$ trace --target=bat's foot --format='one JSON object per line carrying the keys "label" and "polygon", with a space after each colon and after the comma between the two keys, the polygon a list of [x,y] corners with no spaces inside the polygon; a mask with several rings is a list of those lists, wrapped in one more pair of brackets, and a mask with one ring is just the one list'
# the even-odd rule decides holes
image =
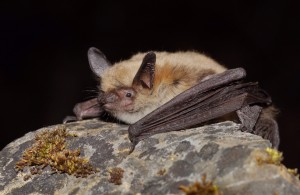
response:
{"label": "bat's foot", "polygon": [[240,130],[258,135],[270,141],[272,145],[273,148],[278,148],[280,140],[279,137],[279,132],[277,122],[271,117],[265,114],[264,113],[263,115],[264,111],[259,105],[250,106],[249,105],[244,107],[239,110],[237,110],[237,114],[242,124],[242,129]]}
{"label": "bat's foot", "polygon": [[276,121],[274,119],[270,118],[263,118],[263,117],[258,120],[253,133],[261,136],[265,139],[269,140],[272,144],[272,147],[277,149],[279,146],[280,141],[279,134],[278,125]]}
{"label": "bat's foot", "polygon": [[260,115],[262,109],[263,108],[257,105],[251,106],[248,105],[236,111],[237,114],[241,123],[242,123],[242,131],[244,131],[248,132],[253,133],[254,129],[255,126]]}

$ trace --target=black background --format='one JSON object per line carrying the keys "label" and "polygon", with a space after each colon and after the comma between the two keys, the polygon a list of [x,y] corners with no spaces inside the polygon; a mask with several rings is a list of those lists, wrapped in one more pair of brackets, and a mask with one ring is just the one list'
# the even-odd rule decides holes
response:
{"label": "black background", "polygon": [[300,39],[299,11],[297,6],[291,2],[282,0],[254,1],[247,3],[240,1],[183,1],[179,2],[171,1],[143,1],[133,2],[123,1],[106,1],[86,1],[76,2],[72,1],[46,2],[21,1],[17,2],[9,1],[0,1],[0,48],[1,124],[0,128],[1,136],[0,140],[1,148],[13,140],[28,132],[44,126],[60,123],[66,115],[70,115],[73,105],[92,96],[91,90],[96,89],[96,83],[93,75],[89,69],[86,54],[89,47],[94,46],[100,48],[112,63],[129,57],[137,51],[160,50],[174,51],[181,50],[194,50],[202,52],[210,56],[230,68],[242,66],[247,70],[248,80],[260,82],[261,86],[269,92],[281,113],[278,119],[280,127],[281,141],[280,150],[284,152],[285,164],[290,168],[299,167],[300,131],[299,93],[300,89],[299,63]]}

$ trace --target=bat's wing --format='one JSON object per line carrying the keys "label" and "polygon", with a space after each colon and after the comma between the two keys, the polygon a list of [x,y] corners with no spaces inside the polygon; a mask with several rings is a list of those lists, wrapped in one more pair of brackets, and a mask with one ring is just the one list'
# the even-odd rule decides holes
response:
{"label": "bat's wing", "polygon": [[[171,131],[186,129],[225,115],[238,110],[246,106],[261,105],[267,105],[271,104],[271,99],[264,91],[259,88],[257,83],[239,83],[239,81],[246,76],[245,69],[239,68],[228,70],[223,73],[215,75],[209,79],[204,81],[180,94],[165,104],[144,117],[129,127],[129,137],[133,144],[133,147],[141,140],[154,134]],[[257,112],[261,112],[259,108]],[[248,121],[246,117],[244,121]],[[249,124],[253,126],[252,122]],[[256,121],[254,123],[255,126]]]}
{"label": "bat's wing", "polygon": [[99,102],[97,98],[93,98],[84,102],[78,103],[74,106],[73,111],[75,115],[76,116],[67,116],[63,121],[63,123],[67,123],[67,122],[80,120],[88,118],[94,118],[99,116],[103,113],[103,109],[102,108],[99,104]]}

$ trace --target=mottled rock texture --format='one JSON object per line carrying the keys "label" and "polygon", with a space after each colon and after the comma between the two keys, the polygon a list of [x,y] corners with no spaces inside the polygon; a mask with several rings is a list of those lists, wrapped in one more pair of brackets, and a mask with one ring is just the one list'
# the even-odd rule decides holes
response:
{"label": "mottled rock texture", "polygon": [[[190,185],[196,181],[200,181],[203,174],[207,174],[207,180],[213,180],[223,194],[300,194],[300,183],[297,177],[289,173],[285,167],[272,164],[257,164],[257,156],[264,155],[265,147],[270,147],[270,143],[257,136],[239,131],[239,125],[232,122],[224,122],[182,131],[158,134],[142,141],[137,145],[133,153],[128,155],[130,144],[127,135],[127,126],[111,123],[107,123],[95,119],[66,124],[66,130],[79,136],[68,138],[67,142],[70,149],[81,148],[81,156],[87,157],[93,166],[99,168],[99,172],[84,178],[77,178],[72,175],[52,173],[49,168],[45,168],[41,174],[33,175],[25,181],[24,176],[30,174],[28,169],[17,173],[14,168],[16,163],[22,156],[22,152],[33,144],[36,133],[49,129],[54,129],[55,125],[29,133],[6,146],[0,153],[0,194],[68,194],[72,195],[79,194],[173,194],[183,194],[178,188],[181,185]],[[117,167],[122,169],[121,186],[110,182],[111,170]]]}

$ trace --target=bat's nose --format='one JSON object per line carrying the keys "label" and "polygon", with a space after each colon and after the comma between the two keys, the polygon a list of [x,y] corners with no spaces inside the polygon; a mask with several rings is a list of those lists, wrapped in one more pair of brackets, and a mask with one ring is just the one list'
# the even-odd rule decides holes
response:
{"label": "bat's nose", "polygon": [[103,105],[104,104],[109,103],[113,103],[117,101],[118,100],[118,96],[116,94],[112,93],[107,93],[109,94],[106,94],[102,100]]}

